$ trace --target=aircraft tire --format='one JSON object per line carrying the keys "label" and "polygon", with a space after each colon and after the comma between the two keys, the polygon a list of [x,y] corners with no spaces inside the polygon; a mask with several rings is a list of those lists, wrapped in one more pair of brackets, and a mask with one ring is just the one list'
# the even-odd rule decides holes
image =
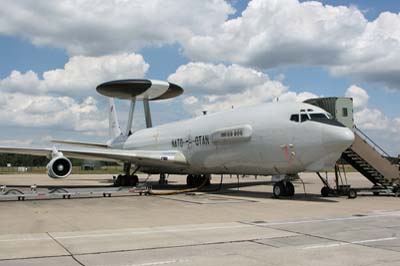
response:
{"label": "aircraft tire", "polygon": [[138,184],[139,180],[138,176],[137,175],[133,175],[132,177],[131,175],[132,185],[132,186],[136,186]]}
{"label": "aircraft tire", "polygon": [[325,186],[321,188],[321,195],[324,197],[328,197],[329,195],[330,189],[326,186]]}
{"label": "aircraft tire", "polygon": [[357,191],[353,189],[350,189],[349,191],[348,198],[353,199],[357,197]]}
{"label": "aircraft tire", "polygon": [[194,185],[192,186],[197,187],[198,187],[203,184],[205,176],[203,175],[195,175],[194,178],[195,182],[194,180]]}
{"label": "aircraft tire", "polygon": [[122,187],[127,186],[129,185],[129,181],[126,175],[122,175],[121,178],[121,186],[124,186]]}
{"label": "aircraft tire", "polygon": [[190,174],[187,176],[186,183],[187,181],[187,186],[189,187],[193,187],[194,185],[194,176]]}
{"label": "aircraft tire", "polygon": [[114,182],[114,186],[117,187],[118,187],[122,186],[121,182],[122,180],[122,176],[120,175],[118,175]]}
{"label": "aircraft tire", "polygon": [[286,192],[285,194],[285,187],[283,183],[283,182],[280,181],[280,182],[275,183],[273,189],[273,194],[275,198],[278,198],[282,196],[285,196]]}
{"label": "aircraft tire", "polygon": [[293,184],[290,182],[286,182],[286,192],[287,196],[292,197],[293,197],[295,193],[295,189]]}

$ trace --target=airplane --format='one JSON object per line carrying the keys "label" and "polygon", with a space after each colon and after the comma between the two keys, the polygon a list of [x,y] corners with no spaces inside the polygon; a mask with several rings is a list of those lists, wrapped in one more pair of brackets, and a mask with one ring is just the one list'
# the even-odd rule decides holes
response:
{"label": "airplane", "polygon": [[[283,196],[293,196],[295,192],[291,179],[298,177],[299,172],[309,171],[318,172],[332,169],[341,155],[354,141],[354,135],[352,131],[336,120],[326,111],[316,106],[305,103],[291,102],[272,102],[250,107],[233,109],[204,115],[189,119],[152,127],[149,105],[149,101],[172,98],[182,94],[183,89],[174,83],[152,80],[129,79],[106,82],[97,87],[97,92],[109,97],[109,127],[111,138],[107,143],[96,143],[73,141],[54,141],[58,143],[76,145],[66,148],[0,147],[0,153],[10,153],[48,156],[50,160],[47,166],[48,177],[57,179],[66,177],[71,174],[72,164],[68,158],[74,158],[116,162],[124,164],[124,175],[119,175],[115,182],[117,186],[134,186],[138,183],[137,171],[150,174],[173,174],[186,175],[187,186],[197,186],[209,181],[212,174],[271,175],[279,180],[274,184],[273,193],[276,198]],[[114,102],[114,98],[131,99],[131,105],[126,132],[122,132],[119,124]],[[132,132],[133,114],[136,100],[142,100],[144,104],[147,128]]]}

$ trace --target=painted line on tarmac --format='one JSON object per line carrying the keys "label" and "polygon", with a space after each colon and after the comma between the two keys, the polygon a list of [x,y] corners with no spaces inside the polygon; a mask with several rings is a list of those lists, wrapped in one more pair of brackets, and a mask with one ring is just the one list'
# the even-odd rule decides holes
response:
{"label": "painted line on tarmac", "polygon": [[120,266],[148,266],[163,265],[179,263],[185,263],[190,261],[187,259],[174,259],[176,260],[160,261],[152,262],[136,264],[124,264]]}
{"label": "painted line on tarmac", "polygon": [[275,222],[255,223],[245,223],[259,226],[268,226],[281,225],[302,224],[311,223],[330,222],[341,221],[354,220],[371,219],[375,218],[390,217],[399,217],[400,213],[395,213],[397,214],[386,214],[376,215],[356,216],[347,217],[331,218],[312,219],[308,220],[293,221],[279,222]]}
{"label": "painted line on tarmac", "polygon": [[35,241],[52,240],[50,237],[44,237],[40,236],[36,237],[32,236],[33,237],[28,237],[12,238],[4,239],[0,239],[0,242],[4,242],[21,241]]}
{"label": "painted line on tarmac", "polygon": [[202,231],[213,230],[224,229],[247,228],[252,228],[252,226],[248,224],[237,224],[239,225],[223,226],[203,227],[191,228],[187,228],[165,229],[160,229],[152,228],[151,230],[139,231],[126,231],[113,233],[99,234],[93,233],[95,234],[85,234],[87,235],[81,234],[77,235],[59,236],[52,236],[56,239],[63,239],[86,238],[90,238],[116,236],[140,235],[166,233],[191,232]]}
{"label": "painted line on tarmac", "polygon": [[381,238],[375,239],[363,240],[348,242],[342,242],[338,243],[321,245],[317,245],[309,246],[301,248],[301,249],[306,250],[311,249],[330,248],[344,246],[354,244],[361,244],[378,242],[394,240],[399,239],[396,237],[390,237],[386,238]]}
{"label": "painted line on tarmac", "polygon": [[[147,229],[144,231],[127,231],[129,230],[124,231],[109,233],[96,233],[96,231],[92,234],[67,235],[65,236],[55,236],[54,233],[48,233],[55,239],[64,239],[87,238],[96,238],[118,236],[141,235],[152,234],[167,233],[190,232],[202,231],[211,230],[229,229],[244,228],[253,228],[253,226],[249,224],[238,224],[236,225],[219,226],[205,227],[185,228],[167,229],[159,229],[155,228]],[[29,237],[12,238],[4,239],[0,239],[0,242],[25,241],[32,241],[49,240],[53,240],[49,237],[37,236],[38,237],[33,236]]]}
{"label": "painted line on tarmac", "polygon": [[[191,232],[213,230],[217,230],[241,228],[251,228],[254,226],[263,227],[279,225],[305,224],[310,223],[332,222],[339,221],[358,220],[379,218],[386,217],[400,217],[400,212],[396,213],[375,215],[357,216],[334,218],[315,219],[295,221],[278,222],[254,223],[250,222],[230,225],[212,226],[201,227],[179,228],[170,229],[166,228],[147,228],[143,231],[138,231],[126,229],[123,231],[119,231],[107,233],[99,233],[102,231],[92,231],[94,234],[81,234],[71,235],[57,236],[54,232],[50,234],[56,239],[66,239],[89,238],[97,238],[118,236],[141,235],[161,233],[168,233]],[[30,241],[53,240],[46,236],[36,236],[22,237],[16,238],[0,239],[0,242],[25,241]],[[195,223],[189,226],[196,226]]]}

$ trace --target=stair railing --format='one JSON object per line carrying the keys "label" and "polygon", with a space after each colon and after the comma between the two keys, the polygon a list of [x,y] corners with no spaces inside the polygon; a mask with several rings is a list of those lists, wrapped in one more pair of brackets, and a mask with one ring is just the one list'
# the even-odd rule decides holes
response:
{"label": "stair railing", "polygon": [[389,161],[390,161],[391,156],[382,148],[377,144],[369,137],[362,131],[357,127],[354,124],[354,128],[357,133],[361,134],[364,140],[365,141],[369,143],[372,147],[374,149],[381,153],[381,155],[386,156]]}

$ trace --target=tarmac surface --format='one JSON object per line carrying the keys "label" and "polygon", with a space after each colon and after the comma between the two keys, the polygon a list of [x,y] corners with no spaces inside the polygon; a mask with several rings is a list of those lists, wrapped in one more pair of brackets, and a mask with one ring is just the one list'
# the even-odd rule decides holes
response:
{"label": "tarmac surface", "polygon": [[[47,199],[18,201],[14,200],[0,200],[0,266],[7,265],[133,265],[137,266],[166,265],[363,265],[400,265],[400,197],[361,195],[357,198],[335,197],[321,198],[319,194],[322,184],[315,174],[302,174],[306,192],[301,181],[295,182],[296,196],[290,199],[273,199],[270,177],[239,177],[224,177],[222,190],[162,196],[141,196],[135,194],[107,197],[73,197],[69,199]],[[108,186],[111,181],[108,175],[74,175],[64,180],[51,180],[45,175],[0,175],[0,185],[14,186],[35,184],[68,186],[79,185]],[[185,177],[171,176],[167,187],[156,187],[157,176],[147,180],[158,190],[171,190],[184,188]],[[370,186],[368,182],[358,174],[353,173],[348,176],[349,183],[355,186]],[[210,190],[217,188],[220,178],[214,175]],[[143,181],[146,176],[139,176]]]}

